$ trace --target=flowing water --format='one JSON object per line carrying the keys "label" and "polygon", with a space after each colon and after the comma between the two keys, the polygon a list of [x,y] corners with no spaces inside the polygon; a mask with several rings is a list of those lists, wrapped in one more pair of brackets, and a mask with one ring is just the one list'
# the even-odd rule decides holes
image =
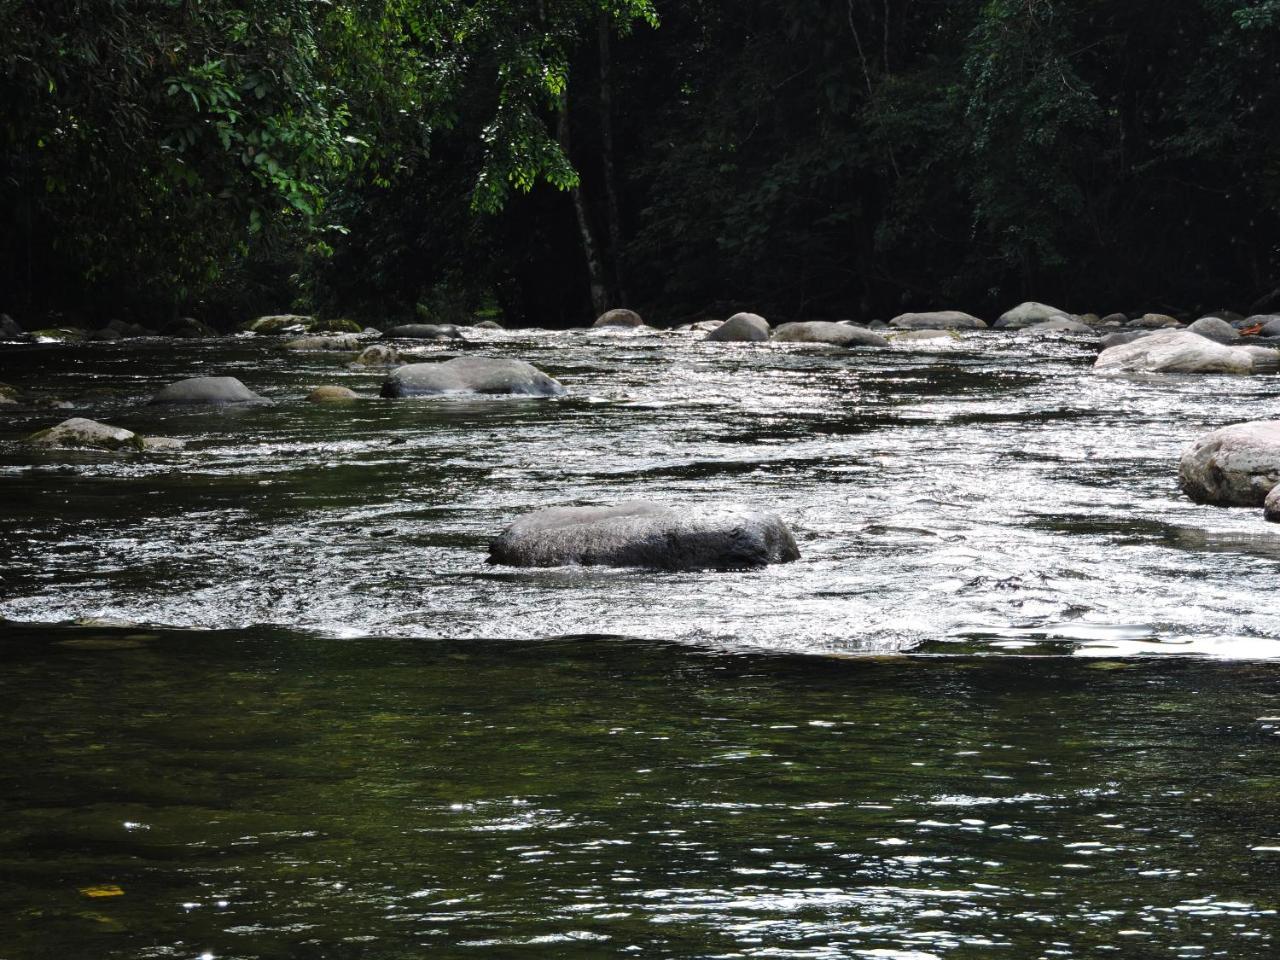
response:
{"label": "flowing water", "polygon": [[[0,413],[0,688],[3,697],[0,958],[557,956],[986,958],[1275,956],[1280,889],[1280,616],[1280,530],[1249,511],[1193,506],[1176,490],[1177,453],[1194,435],[1234,421],[1277,416],[1275,377],[1096,378],[1086,342],[989,333],[871,353],[701,343],[691,334],[514,333],[476,334],[474,352],[528,359],[567,384],[565,400],[366,400],[338,407],[305,403],[310,386],[339,382],[373,397],[383,374],[349,370],[345,354],[286,354],[272,338],[4,348],[0,376],[38,401]],[[659,574],[629,570],[512,570],[485,564],[487,541],[521,513],[542,506],[634,499],[765,506],[791,523],[803,559],[759,572]],[[19,438],[74,414],[188,442],[185,452],[140,456],[31,451]],[[180,376],[233,374],[276,404],[221,412],[145,407],[149,394]]]}

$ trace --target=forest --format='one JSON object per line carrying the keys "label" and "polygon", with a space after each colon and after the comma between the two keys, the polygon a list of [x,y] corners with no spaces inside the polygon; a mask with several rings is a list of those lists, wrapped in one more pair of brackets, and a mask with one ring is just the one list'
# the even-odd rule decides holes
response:
{"label": "forest", "polygon": [[87,324],[191,315],[224,329],[248,316],[288,309],[374,321],[416,317],[460,323],[482,315],[513,325],[576,326],[609,307],[631,306],[660,325],[753,309],[779,319],[877,319],[909,309],[956,308],[984,315],[1033,297],[1078,311],[1255,312],[1280,304],[1280,3],[1275,0],[778,0],[434,0],[0,0],[0,193],[9,224],[0,236],[0,308],[32,328],[47,318]]}

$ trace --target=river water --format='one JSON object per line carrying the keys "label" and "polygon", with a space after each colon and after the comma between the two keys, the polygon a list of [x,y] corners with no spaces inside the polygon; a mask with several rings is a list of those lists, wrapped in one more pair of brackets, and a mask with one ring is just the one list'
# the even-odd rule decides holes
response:
{"label": "river water", "polygon": [[[287,354],[271,337],[4,348],[0,376],[38,401],[0,413],[0,688],[4,701],[0,957],[295,957],[546,956],[987,958],[1275,956],[1280,889],[1280,616],[1280,531],[1254,511],[1194,506],[1177,492],[1176,457],[1195,435],[1231,422],[1277,416],[1275,377],[1094,378],[1088,342],[990,333],[872,353],[702,343],[691,334],[477,332],[472,352],[527,359],[566,383],[561,400],[368,400],[339,408],[305,403],[310,386],[337,382],[374,397],[383,374],[348,370],[346,354]],[[774,509],[793,526],[803,559],[754,573],[502,569],[484,563],[488,539],[530,508],[635,498]],[[187,451],[136,457],[29,450],[19,438],[74,414],[187,441]],[[276,404],[221,412],[145,407],[159,385],[190,375],[235,375]]]}

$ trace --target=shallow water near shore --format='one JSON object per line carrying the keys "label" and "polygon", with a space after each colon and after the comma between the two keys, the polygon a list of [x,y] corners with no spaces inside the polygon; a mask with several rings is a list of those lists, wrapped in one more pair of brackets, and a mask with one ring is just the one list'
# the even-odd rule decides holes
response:
{"label": "shallow water near shore", "polygon": [[[1255,511],[1194,506],[1177,491],[1176,458],[1194,436],[1232,422],[1277,416],[1276,377],[1095,378],[1088,341],[986,333],[868,353],[704,343],[689,334],[479,333],[467,351],[527,359],[563,381],[571,394],[560,400],[377,400],[382,371],[350,371],[346,354],[288,354],[270,337],[3,348],[0,377],[45,404],[0,409],[0,695],[4,695],[0,958],[554,956],[983,958],[987,957],[1275,957],[1280,861],[1278,761],[1280,530]],[[513,570],[485,564],[487,541],[523,512],[540,507],[633,499],[749,504],[777,511],[794,529],[803,559],[757,572],[663,574],[630,570]],[[186,451],[136,456],[31,451],[19,439],[73,415],[187,441]],[[146,407],[160,385],[191,375],[235,375],[275,405],[217,412]],[[346,384],[369,398],[341,407],[305,403],[309,387]]]}

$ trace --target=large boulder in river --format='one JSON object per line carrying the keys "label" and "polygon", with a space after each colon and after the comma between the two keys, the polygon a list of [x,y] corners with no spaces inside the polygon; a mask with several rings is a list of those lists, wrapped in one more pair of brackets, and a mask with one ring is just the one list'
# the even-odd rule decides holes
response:
{"label": "large boulder in river", "polygon": [[166,386],[151,398],[150,404],[201,404],[210,405],[247,404],[270,404],[269,400],[255,393],[234,377],[197,377],[183,380]]}
{"label": "large boulder in river", "polygon": [[1199,437],[1183,451],[1179,465],[1179,479],[1182,490],[1194,501],[1220,505],[1261,506],[1280,481],[1280,420],[1246,422],[1226,427]]}
{"label": "large boulder in river", "polygon": [[1221,343],[1230,343],[1238,340],[1241,336],[1230,323],[1220,318],[1207,316],[1199,319],[1192,323],[1187,329],[1192,332]]}
{"label": "large boulder in river", "polygon": [[464,338],[460,330],[456,326],[448,324],[419,324],[415,323],[396,326],[389,329],[382,335],[384,339],[455,340],[463,340]]}
{"label": "large boulder in river", "polygon": [[522,361],[480,357],[459,357],[447,361],[406,365],[393,370],[381,389],[381,396],[393,398],[465,393],[548,397],[566,394],[564,386],[532,365]]}
{"label": "large boulder in river", "polygon": [[1105,348],[1094,363],[1094,371],[1102,373],[1211,373],[1244,374],[1263,372],[1275,369],[1280,357],[1274,350],[1258,347],[1233,347],[1217,343],[1197,334],[1182,330],[1158,331],[1129,343]]}
{"label": "large boulder in river", "polygon": [[773,339],[782,342],[817,343],[845,347],[888,347],[890,342],[878,334],[864,328],[835,322],[819,321],[804,321],[781,324],[773,332]]}
{"label": "large boulder in river", "polygon": [[767,341],[770,337],[770,326],[767,320],[757,314],[741,312],[736,314],[709,332],[705,340],[715,342],[758,342]]}
{"label": "large boulder in river", "polygon": [[788,527],[773,513],[737,507],[673,507],[636,499],[611,506],[542,509],[526,515],[507,528],[490,546],[489,563],[528,567],[545,567],[569,565],[654,568],[668,570],[744,569],[797,560],[800,552]]}
{"label": "large boulder in river", "polygon": [[978,330],[987,328],[987,324],[981,319],[960,311],[935,311],[919,313],[905,313],[896,317],[889,322],[889,327],[897,329],[933,329]]}
{"label": "large boulder in river", "polygon": [[1042,303],[1034,302],[1024,302],[1001,315],[994,324],[995,329],[1015,330],[1024,328],[1060,317],[1071,317],[1068,312]]}
{"label": "large boulder in river", "polygon": [[183,442],[167,438],[144,438],[131,431],[83,418],[72,418],[30,436],[26,441],[32,445],[49,448],[87,449],[114,452],[138,452],[180,448]]}
{"label": "large boulder in river", "polygon": [[645,325],[641,316],[633,310],[620,308],[606,311],[597,318],[592,325],[594,328],[607,327],[640,327]]}

